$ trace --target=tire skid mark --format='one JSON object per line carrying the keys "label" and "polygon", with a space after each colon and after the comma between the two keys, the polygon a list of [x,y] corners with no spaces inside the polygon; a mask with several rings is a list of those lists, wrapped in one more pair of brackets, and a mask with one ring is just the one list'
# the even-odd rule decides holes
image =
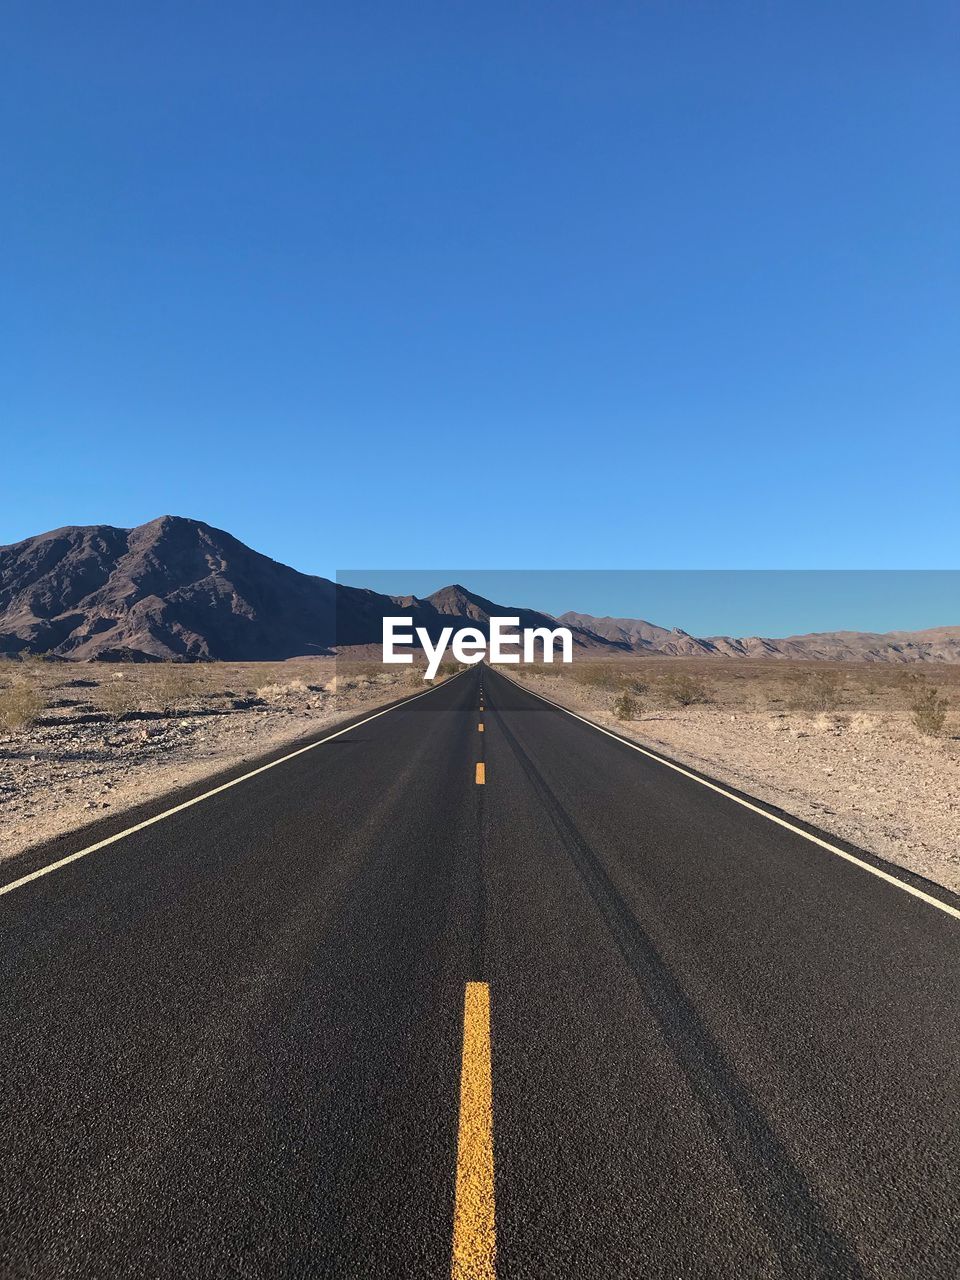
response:
{"label": "tire skid mark", "polygon": [[645,1001],[667,1045],[701,1105],[704,1116],[723,1147],[741,1189],[788,1275],[854,1280],[864,1275],[851,1246],[834,1231],[815,1193],[768,1122],[678,981],[616,888],[602,864],[496,708],[491,708],[505,739],[545,809],[562,844],[639,985]]}

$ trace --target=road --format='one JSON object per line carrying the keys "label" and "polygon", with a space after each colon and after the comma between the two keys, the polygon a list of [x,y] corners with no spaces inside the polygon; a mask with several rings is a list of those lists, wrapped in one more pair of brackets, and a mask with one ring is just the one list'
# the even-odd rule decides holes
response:
{"label": "road", "polygon": [[[502,1279],[527,1277],[954,1277],[960,1273],[960,1158],[957,1032],[960,1009],[960,919],[542,701],[486,667],[480,668],[0,896],[0,1061],[3,1065],[0,1274],[21,1277],[396,1277],[492,1277]],[[0,875],[0,888],[67,853],[64,843]]]}

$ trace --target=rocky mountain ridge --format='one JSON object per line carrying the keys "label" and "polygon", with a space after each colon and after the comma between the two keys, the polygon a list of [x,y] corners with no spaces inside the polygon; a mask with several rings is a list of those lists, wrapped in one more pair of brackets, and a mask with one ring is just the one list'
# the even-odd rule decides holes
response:
{"label": "rocky mountain ridge", "polygon": [[886,633],[843,631],[805,634],[782,638],[714,636],[702,638],[695,637],[678,628],[668,630],[638,619],[598,617],[568,611],[560,616],[560,620],[611,641],[628,645],[632,652],[666,656],[701,657],[735,657],[802,660],[896,662],[960,662],[960,626],[946,626],[917,631],[897,631]]}
{"label": "rocky mountain ridge", "polygon": [[425,598],[390,596],[304,574],[253,550],[229,534],[200,521],[167,515],[130,530],[106,525],[65,527],[0,548],[0,654],[41,653],[72,660],[276,660],[348,647],[380,645],[382,617],[403,613],[435,637],[443,626],[485,626],[490,616],[518,616],[522,627],[569,625],[579,655],[650,654],[668,656],[713,656],[909,662],[960,661],[960,626],[882,635],[848,632],[781,638],[696,637],[634,618],[600,618],[570,611],[557,620],[535,609],[497,604],[455,583]]}

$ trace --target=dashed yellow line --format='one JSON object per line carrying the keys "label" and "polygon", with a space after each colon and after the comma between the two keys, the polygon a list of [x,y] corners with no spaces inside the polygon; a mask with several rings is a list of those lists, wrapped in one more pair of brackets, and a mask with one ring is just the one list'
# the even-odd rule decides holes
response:
{"label": "dashed yellow line", "polygon": [[463,1041],[451,1271],[452,1280],[495,1280],[495,1258],[496,1252],[490,1015],[489,985],[482,982],[468,982],[465,989]]}
{"label": "dashed yellow line", "polygon": [[484,731],[484,726],[482,722],[478,724],[478,732],[483,733]]}
{"label": "dashed yellow line", "polygon": [[477,785],[485,785],[485,766],[483,762],[478,762],[476,765],[476,774],[475,781]]}

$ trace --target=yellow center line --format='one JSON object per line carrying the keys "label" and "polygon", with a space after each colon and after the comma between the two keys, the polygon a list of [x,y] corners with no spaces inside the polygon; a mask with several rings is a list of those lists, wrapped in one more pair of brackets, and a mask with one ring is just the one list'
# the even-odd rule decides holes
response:
{"label": "yellow center line", "polygon": [[485,785],[485,767],[483,762],[478,762],[476,765],[476,774],[475,781],[477,785]]}
{"label": "yellow center line", "polygon": [[482,982],[468,982],[465,989],[463,1042],[451,1272],[452,1280],[495,1280],[495,1257],[496,1251],[489,985]]}
{"label": "yellow center line", "polygon": [[479,723],[478,726],[478,732],[483,733],[484,731],[484,727],[483,723]]}

